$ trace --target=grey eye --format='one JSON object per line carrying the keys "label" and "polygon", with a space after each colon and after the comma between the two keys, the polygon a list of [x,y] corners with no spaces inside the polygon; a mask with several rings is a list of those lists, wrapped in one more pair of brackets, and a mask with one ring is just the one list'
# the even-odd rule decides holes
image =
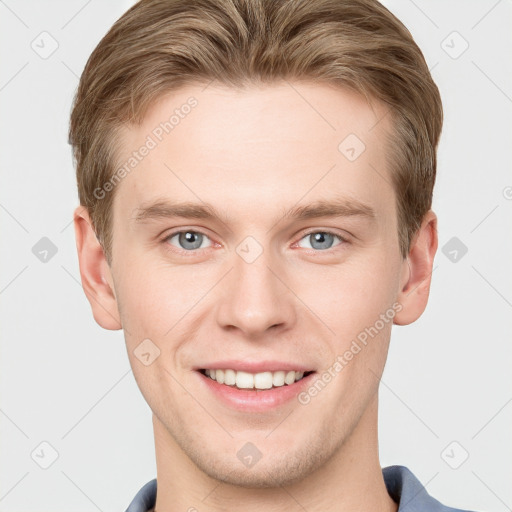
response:
{"label": "grey eye", "polygon": [[[203,242],[208,241],[208,237],[200,233],[193,231],[182,231],[170,236],[168,239],[170,244],[177,246],[178,248],[190,251],[201,248],[203,248]],[[172,240],[177,238],[178,245],[172,243]]]}
{"label": "grey eye", "polygon": [[[333,242],[335,238],[341,239],[339,236],[332,233],[319,231],[320,232],[314,232],[307,235],[300,241],[305,240],[310,245],[305,248],[310,248],[318,250],[324,250],[329,249],[333,246]],[[299,246],[304,247],[303,244],[302,246],[299,241]]]}

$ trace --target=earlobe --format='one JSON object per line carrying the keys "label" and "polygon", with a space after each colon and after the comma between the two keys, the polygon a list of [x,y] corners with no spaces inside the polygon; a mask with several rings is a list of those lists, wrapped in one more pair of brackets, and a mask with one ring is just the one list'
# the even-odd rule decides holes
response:
{"label": "earlobe", "polygon": [[432,270],[434,258],[438,247],[437,224],[437,217],[431,209],[425,216],[420,227],[413,240],[408,256],[403,262],[399,294],[397,300],[403,307],[395,316],[394,323],[398,325],[407,325],[417,320],[424,311],[427,305],[430,288]]}
{"label": "earlobe", "polygon": [[88,211],[85,207],[80,206],[75,209],[74,216],[74,224],[76,241],[82,285],[87,298],[90,302],[94,318],[101,327],[111,330],[118,330],[122,328],[113,282],[108,264],[102,247],[96,237]]}

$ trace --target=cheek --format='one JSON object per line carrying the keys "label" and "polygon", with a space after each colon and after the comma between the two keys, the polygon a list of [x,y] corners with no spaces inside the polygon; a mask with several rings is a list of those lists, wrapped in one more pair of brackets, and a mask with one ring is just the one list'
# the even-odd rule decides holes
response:
{"label": "cheek", "polygon": [[118,301],[123,322],[130,334],[139,336],[162,338],[172,334],[174,328],[201,299],[213,284],[215,276],[211,275],[211,270],[202,270],[188,266],[179,267],[146,260],[142,258],[138,261],[135,256],[124,266],[120,265],[123,269],[123,274],[119,276],[118,295]]}
{"label": "cheek", "polygon": [[355,257],[340,265],[330,267],[303,269],[302,275],[308,277],[295,282],[297,293],[305,305],[309,307],[318,317],[331,335],[340,340],[346,340],[357,335],[359,331],[375,323],[379,316],[391,307],[394,302],[396,294],[396,281],[398,274],[398,269],[390,265],[385,255],[378,254],[376,250],[374,255]]}

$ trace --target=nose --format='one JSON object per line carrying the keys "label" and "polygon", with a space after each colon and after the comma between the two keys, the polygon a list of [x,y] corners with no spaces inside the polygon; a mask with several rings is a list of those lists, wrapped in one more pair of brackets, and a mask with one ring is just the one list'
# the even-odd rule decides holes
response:
{"label": "nose", "polygon": [[235,253],[233,260],[233,267],[224,281],[221,295],[219,299],[217,311],[217,322],[222,329],[234,331],[238,330],[247,338],[256,339],[262,337],[267,337],[292,328],[297,319],[296,303],[293,294],[287,286],[285,273],[281,267],[279,262],[269,257],[265,251],[254,261],[249,263]]}

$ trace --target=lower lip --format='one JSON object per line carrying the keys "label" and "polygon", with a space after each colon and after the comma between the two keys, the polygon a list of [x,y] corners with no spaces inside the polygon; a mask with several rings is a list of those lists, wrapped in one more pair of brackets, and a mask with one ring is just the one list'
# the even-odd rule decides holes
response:
{"label": "lower lip", "polygon": [[201,379],[205,384],[213,393],[219,399],[228,406],[233,407],[246,412],[261,412],[270,410],[288,402],[297,396],[303,389],[309,385],[311,378],[316,374],[314,372],[290,385],[286,385],[279,387],[262,390],[250,390],[238,389],[237,387],[221,384],[200,372],[197,372]]}

